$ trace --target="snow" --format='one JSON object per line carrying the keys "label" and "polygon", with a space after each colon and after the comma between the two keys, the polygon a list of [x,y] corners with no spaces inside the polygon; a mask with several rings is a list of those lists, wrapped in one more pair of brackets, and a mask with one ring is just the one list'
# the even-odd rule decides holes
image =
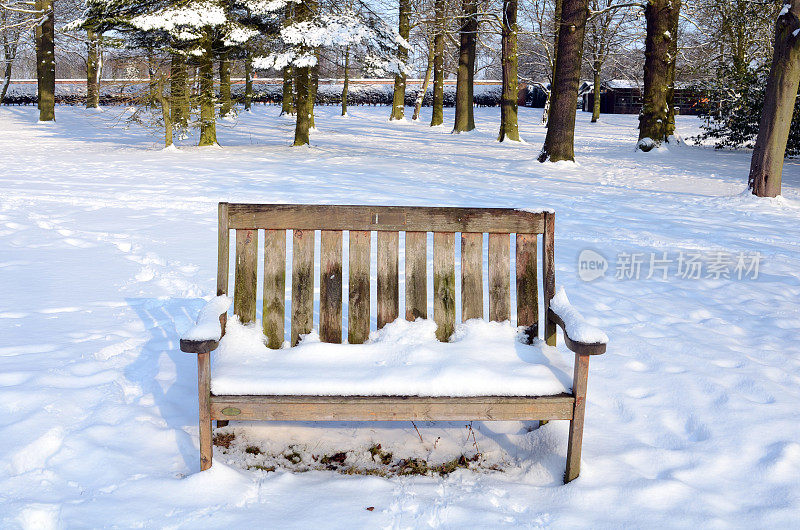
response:
{"label": "snow", "polygon": [[449,344],[438,342],[435,335],[437,325],[431,320],[418,319],[415,323],[399,319],[372,333],[368,344],[322,344],[316,334],[308,335],[294,349],[270,350],[265,345],[260,326],[244,326],[236,320],[228,321],[226,332],[214,354],[211,382],[212,392],[218,395],[392,395],[432,396],[551,395],[569,391],[572,383],[570,369],[562,353],[541,344],[525,345],[517,340],[518,330],[507,322],[502,323],[473,320],[460,324]]}
{"label": "snow", "polygon": [[582,314],[570,304],[564,287],[559,287],[550,302],[550,308],[561,318],[566,328],[567,335],[574,341],[588,343],[608,343],[608,336],[601,330],[587,323]]}
{"label": "snow", "polygon": [[227,312],[231,304],[232,300],[230,297],[222,295],[213,298],[200,310],[195,325],[188,329],[182,336],[183,339],[192,341],[219,340],[222,333],[220,319],[220,315]]}
{"label": "snow", "polygon": [[641,85],[636,81],[624,79],[614,79],[606,82],[605,83],[606,86],[611,89],[636,89],[641,88]]}
{"label": "snow", "polygon": [[[350,120],[332,119],[341,109],[320,106],[311,148],[292,149],[293,124],[274,107],[257,105],[233,127],[218,127],[221,149],[192,148],[197,137],[179,141],[178,152],[164,152],[162,139],[136,127],[112,127],[123,108],[108,107],[101,115],[59,105],[55,124],[39,128],[36,107],[0,107],[0,332],[0,527],[390,527],[492,528],[510,526],[606,528],[651,527],[795,527],[800,514],[800,450],[797,405],[800,400],[800,222],[800,163],[785,162],[782,198],[760,200],[744,192],[750,154],[682,144],[654,157],[634,152],[638,132],[636,115],[604,115],[600,123],[590,124],[590,113],[577,113],[576,164],[540,164],[535,160],[544,138],[540,109],[520,108],[520,131],[529,143],[511,148],[496,142],[499,108],[476,108],[477,133],[463,136],[427,127],[430,111],[424,108],[421,123],[388,123],[388,107],[349,107]],[[313,457],[346,450],[348,464],[371,460],[367,449],[378,443],[395,457],[441,462],[476,451],[465,422],[439,423],[232,423],[220,431],[237,435],[227,454],[217,446],[212,470],[199,474],[195,356],[178,351],[180,333],[192,326],[207,297],[216,291],[217,201],[553,208],[555,212],[555,277],[590,324],[609,334],[608,353],[591,359],[580,479],[563,486],[568,422],[472,423],[484,471],[459,470],[448,476],[406,477],[352,476],[315,468]],[[677,255],[719,252],[762,254],[758,278],[680,277]],[[609,261],[605,275],[586,283],[578,275],[578,255],[589,247]],[[667,279],[648,275],[651,255],[666,254],[672,261]],[[685,139],[698,132],[699,119],[676,116],[678,131]],[[296,473],[282,456],[291,446],[311,471]],[[557,351],[569,368],[573,360],[560,338]],[[274,473],[247,467],[272,463],[278,465]],[[631,265],[637,255],[642,266],[638,279]],[[445,123],[452,123],[453,109],[445,109]],[[252,445],[266,454],[246,453]]]}

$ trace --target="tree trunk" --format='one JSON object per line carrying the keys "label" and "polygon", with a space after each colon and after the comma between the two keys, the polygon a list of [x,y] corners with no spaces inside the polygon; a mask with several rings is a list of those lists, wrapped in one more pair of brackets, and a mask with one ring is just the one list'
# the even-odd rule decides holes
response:
{"label": "tree trunk", "polygon": [[[311,100],[311,77],[310,66],[294,67],[295,75],[294,82],[296,94],[296,119],[295,136],[293,146],[300,146],[310,144],[309,131],[311,124],[311,114],[313,111],[313,103]],[[295,17],[297,21],[302,22],[306,21],[310,15],[309,1],[302,1],[295,4]],[[306,48],[303,52],[309,52]]]}
{"label": "tree trunk", "polygon": [[595,61],[593,67],[593,77],[594,75],[593,84],[594,88],[593,103],[593,111],[591,120],[592,124],[598,122],[600,116],[601,102],[600,92],[601,76],[601,67],[602,63],[599,61]]}
{"label": "tree trunk", "polygon": [[341,102],[341,115],[346,117],[347,113],[347,101],[349,89],[349,67],[350,55],[349,48],[346,48],[345,52],[344,75],[343,87],[342,91]]}
{"label": "tree trunk", "polygon": [[54,0],[36,0],[35,6],[37,10],[44,12],[44,20],[36,29],[36,43],[39,122],[55,121],[54,97],[55,93],[54,30]]}
{"label": "tree trunk", "polygon": [[776,20],[773,58],[768,79],[758,134],[752,156],[749,178],[749,187],[754,195],[765,197],[775,197],[781,193],[781,181],[785,152],[793,113],[800,83],[800,0],[791,0],[790,7]]}
{"label": "tree trunk", "polygon": [[102,66],[102,53],[100,47],[100,39],[96,32],[91,29],[87,29],[87,91],[86,108],[99,108],[100,85],[100,81]]}
{"label": "tree trunk", "polygon": [[245,86],[244,101],[245,111],[250,111],[251,109],[253,94],[253,77],[251,51],[248,48],[245,52]]}
{"label": "tree trunk", "polygon": [[[282,70],[283,79],[282,92],[281,115],[295,115],[296,108],[294,94],[293,79],[296,74],[291,65],[286,65]],[[288,2],[284,9],[284,26],[289,25],[293,18],[292,3]]]}
{"label": "tree trunk", "polygon": [[[3,86],[0,90],[0,105],[3,102],[10,84],[13,63],[16,57],[19,41],[19,32],[15,32],[13,39],[9,41],[9,31],[2,31],[3,40],[4,66]],[[5,25],[7,22],[8,10],[2,10],[2,16],[0,19],[0,24]]]}
{"label": "tree trunk", "polygon": [[577,107],[577,96],[579,83],[582,51],[588,13],[588,0],[563,0],[562,14],[558,42],[556,69],[551,94],[550,114],[545,142],[538,159],[540,163],[549,160],[554,162],[564,160],[574,161],[574,130]]}
{"label": "tree trunk", "polygon": [[200,92],[199,96],[200,104],[200,137],[199,146],[217,145],[216,129],[215,124],[215,105],[212,37],[209,29],[205,30],[203,46],[204,48],[200,60]]}
{"label": "tree trunk", "polygon": [[287,66],[283,68],[282,104],[281,109],[281,115],[295,115],[293,86],[293,78],[294,74],[292,66]]}
{"label": "tree trunk", "polygon": [[316,128],[315,123],[315,117],[314,110],[318,88],[319,78],[319,52],[315,50],[315,55],[317,59],[316,64],[310,68],[309,74],[310,78],[309,85],[308,107],[309,127],[312,130]]}
{"label": "tree trunk", "polygon": [[418,121],[425,95],[429,86],[434,63],[434,41],[431,40],[428,47],[428,59],[425,76],[421,87],[417,94],[412,121]]}
{"label": "tree trunk", "polygon": [[170,113],[172,121],[180,127],[185,129],[188,125],[189,109],[187,105],[189,92],[186,58],[182,53],[176,52],[171,53],[170,76]]}
{"label": "tree trunk", "polygon": [[434,63],[433,67],[434,73],[433,104],[432,111],[431,126],[438,126],[443,124],[444,82],[444,56],[445,34],[445,0],[435,0],[435,25],[434,48]]}
{"label": "tree trunk", "polygon": [[165,134],[165,148],[168,148],[173,145],[173,123],[171,113],[170,104],[164,94],[164,79],[159,76],[155,97],[161,108]]}
{"label": "tree trunk", "polygon": [[[405,73],[399,73],[395,75],[392,110],[390,116],[390,120],[404,120],[406,81],[406,77]],[[410,0],[399,0],[399,22],[398,31],[401,37],[408,40],[410,32],[410,20],[411,4]],[[408,56],[408,49],[398,45],[397,55],[400,62],[406,63]]]}
{"label": "tree trunk", "polygon": [[548,92],[542,118],[542,124],[547,125],[550,116],[551,102],[551,98],[555,84],[556,68],[558,56],[559,40],[563,10],[563,4],[564,0],[555,0],[553,20],[554,24],[554,40],[551,74],[551,82],[550,91]]}
{"label": "tree trunk", "polygon": [[667,139],[667,126],[669,110],[668,98],[670,53],[673,45],[672,41],[676,36],[671,33],[672,21],[681,7],[678,0],[649,0],[645,9],[646,26],[643,106],[639,119],[639,140],[636,147],[646,152],[659,145]]}
{"label": "tree trunk", "polygon": [[453,132],[457,133],[475,130],[474,115],[474,77],[477,41],[478,22],[477,15],[477,0],[462,0],[463,21],[460,30],[460,36],[459,59],[457,76],[455,118]]}
{"label": "tree trunk", "polygon": [[148,82],[149,98],[148,102],[149,106],[154,108],[157,103],[156,93],[158,80],[156,77],[157,71],[157,60],[155,56],[155,52],[151,46],[146,49],[146,54],[148,73]]}
{"label": "tree trunk", "polygon": [[498,141],[502,142],[507,139],[513,141],[520,141],[517,116],[519,91],[518,87],[517,10],[518,5],[517,0],[503,0],[503,15],[501,52],[502,62],[502,87],[501,110],[501,123]]}
{"label": "tree trunk", "polygon": [[220,93],[220,117],[226,117],[232,112],[231,81],[230,73],[231,69],[231,62],[227,52],[221,56],[219,63]]}
{"label": "tree trunk", "polygon": [[306,66],[304,67],[295,67],[296,74],[295,79],[296,84],[297,106],[297,110],[295,136],[293,145],[297,146],[309,144],[310,114],[310,110],[314,108],[310,103],[310,68]]}
{"label": "tree trunk", "polygon": [[8,88],[10,84],[13,60],[8,59],[9,55],[5,55],[6,59],[6,63],[4,69],[4,76],[2,89],[0,89],[0,105],[4,101]]}
{"label": "tree trunk", "polygon": [[676,68],[678,49],[678,35],[680,16],[679,17],[681,0],[673,0],[673,9],[671,10],[670,27],[670,37],[669,58],[667,76],[667,101],[668,109],[667,122],[665,132],[665,138],[667,142],[673,141],[677,142],[681,141],[675,135],[675,105],[674,94],[676,75]]}

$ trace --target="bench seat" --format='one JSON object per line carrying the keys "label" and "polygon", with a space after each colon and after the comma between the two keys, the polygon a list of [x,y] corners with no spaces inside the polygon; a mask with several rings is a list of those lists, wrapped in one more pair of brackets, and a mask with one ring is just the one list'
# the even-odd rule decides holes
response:
{"label": "bench seat", "polygon": [[[181,337],[180,350],[197,355],[200,467],[207,470],[213,462],[212,423],[225,427],[229,420],[299,421],[520,420],[570,420],[564,481],[569,482],[579,476],[590,356],[605,354],[608,337],[585,320],[555,283],[555,214],[550,210],[349,205],[223,204],[218,205],[217,294],[201,311],[196,324]],[[571,364],[556,349],[556,326],[562,327],[565,346],[575,354]],[[460,272],[460,318],[457,307],[457,268]],[[291,300],[287,299],[287,275],[291,278]],[[231,260],[231,244],[235,241],[235,260]],[[512,288],[516,294],[516,308],[512,307]],[[404,315],[400,310],[400,299],[405,299]],[[539,283],[543,294],[540,314]]]}
{"label": "bench seat", "polygon": [[265,347],[260,328],[230,320],[212,360],[211,391],[213,395],[338,396],[418,396],[422,397],[511,396],[545,396],[571,393],[572,368],[562,353],[540,341],[528,346],[519,341],[517,329],[507,322],[468,321],[458,326],[451,342],[443,343],[435,339],[436,324],[431,320],[408,321],[399,319],[372,333],[369,343],[352,345],[323,343],[312,333],[296,347],[274,350]]}

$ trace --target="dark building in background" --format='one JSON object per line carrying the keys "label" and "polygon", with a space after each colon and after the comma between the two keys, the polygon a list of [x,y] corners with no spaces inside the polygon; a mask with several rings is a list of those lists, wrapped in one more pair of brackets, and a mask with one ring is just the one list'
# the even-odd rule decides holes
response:
{"label": "dark building in background", "polygon": [[[600,112],[611,114],[639,114],[642,106],[642,98],[643,86],[636,81],[622,80],[610,80],[600,84]],[[697,115],[706,111],[713,102],[714,98],[711,90],[695,83],[685,83],[676,83],[674,98],[675,106],[679,114],[690,115]],[[582,96],[582,111],[587,112],[592,112],[594,103],[594,90],[591,86]]]}

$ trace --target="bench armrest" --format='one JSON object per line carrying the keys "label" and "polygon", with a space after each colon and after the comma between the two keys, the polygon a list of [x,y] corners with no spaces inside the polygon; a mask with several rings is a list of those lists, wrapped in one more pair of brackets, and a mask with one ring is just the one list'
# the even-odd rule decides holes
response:
{"label": "bench armrest", "polygon": [[232,300],[228,297],[223,295],[211,299],[200,311],[195,324],[183,334],[180,340],[180,350],[188,353],[208,353],[216,349],[223,333],[221,316],[227,313]]}
{"label": "bench armrest", "polygon": [[550,305],[547,317],[562,328],[566,345],[573,352],[583,355],[597,355],[605,353],[608,341],[608,337],[604,332],[588,323],[584,318],[570,303],[564,290],[561,286],[555,295],[550,301]]}

